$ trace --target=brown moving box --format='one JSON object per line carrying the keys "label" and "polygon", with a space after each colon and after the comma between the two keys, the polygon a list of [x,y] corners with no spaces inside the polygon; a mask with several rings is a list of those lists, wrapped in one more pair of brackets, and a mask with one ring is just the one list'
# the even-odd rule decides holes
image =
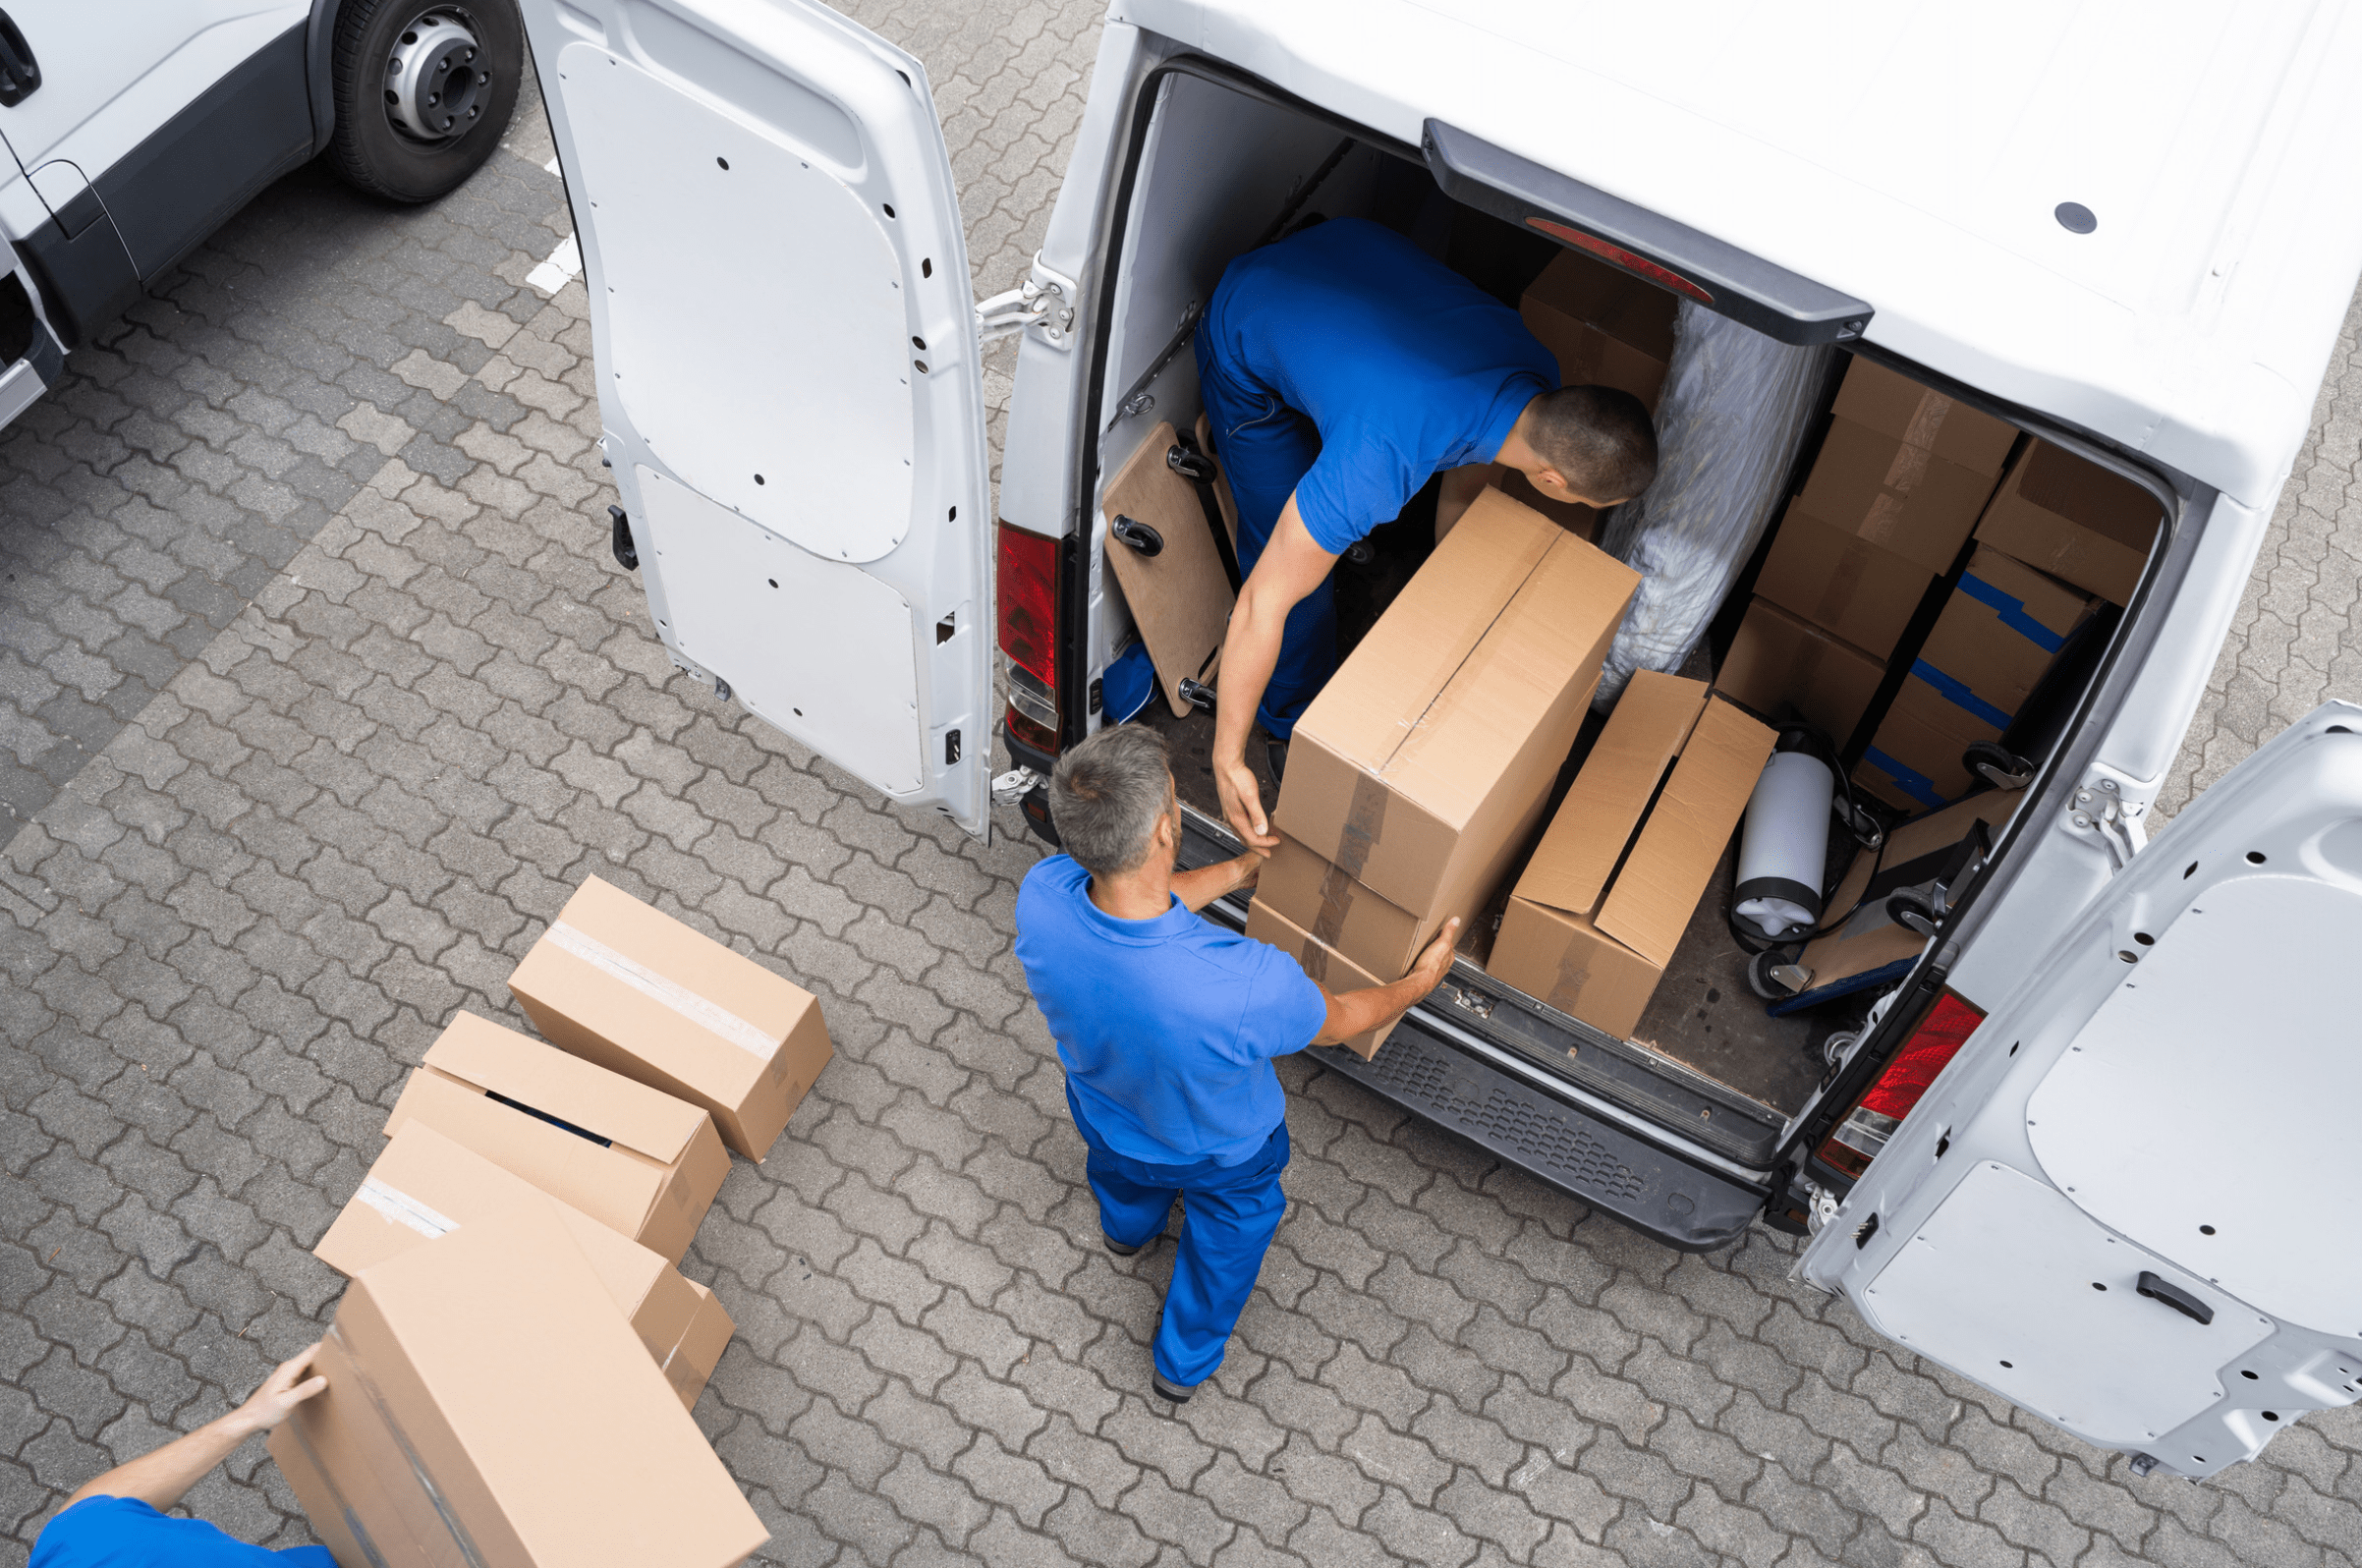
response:
{"label": "brown moving box", "polygon": [[1695,681],[1645,671],[1634,675],[1516,886],[1495,938],[1488,973],[1618,1038],[1632,1035],[1720,860],[1774,745],[1774,733]]}
{"label": "brown moving box", "polygon": [[1784,700],[1841,749],[1867,710],[1884,676],[1884,662],[1760,597],[1751,604],[1717,673],[1715,688],[1767,716],[1774,715]]}
{"label": "brown moving box", "polygon": [[1887,659],[1937,574],[1920,563],[1818,519],[1796,502],[1784,515],[1755,586],[1756,596],[1789,611],[1878,660]]}
{"label": "brown moving box", "polygon": [[2126,603],[2142,572],[2164,517],[2157,501],[2137,484],[2051,444],[2035,441],[2013,468],[1976,527],[1978,539],[2017,559],[2120,606]]}
{"label": "brown moving box", "polygon": [[480,1563],[486,1568],[729,1568],[762,1545],[769,1535],[611,1300],[560,1218],[544,1204],[464,1227],[438,1242],[378,1261],[353,1278],[315,1365],[329,1384],[273,1431],[268,1445],[320,1538],[343,1566]]}
{"label": "brown moving box", "polygon": [[1964,407],[1870,361],[1854,359],[1833,409],[1834,418],[1800,497],[1803,509],[1832,527],[1899,554],[1939,576],[1948,571],[1986,504],[2016,434],[2014,427]]}
{"label": "brown moving box", "polygon": [[[1915,960],[1928,938],[1888,919],[1884,907],[1884,892],[1929,881],[1955,861],[1953,852],[1981,821],[1996,841],[2023,796],[2014,792],[1989,791],[1892,829],[1883,852],[1861,851],[1828,904],[1832,916],[1851,910],[1837,928],[1808,944],[1796,962],[1810,974],[1807,989],[1820,990],[1893,964]],[[1870,890],[1874,874],[1880,887]]]}
{"label": "brown moving box", "polygon": [[761,1160],[833,1052],[819,1005],[812,993],[594,876],[586,879],[510,979],[510,989],[543,1036],[563,1049],[710,1111],[725,1144],[751,1159]]}
{"label": "brown moving box", "polygon": [[1974,783],[1962,758],[1971,742],[1997,739],[1998,729],[1978,721],[1935,693],[1934,689],[1915,679],[1905,681],[1851,776],[1856,784],[1886,803],[1909,811],[1929,811],[1960,798]]}
{"label": "brown moving box", "polygon": [[1254,899],[1298,929],[1308,932],[1360,969],[1389,980],[1404,975],[1430,938],[1453,916],[1461,917],[1465,928],[1491,889],[1466,876],[1463,891],[1443,891],[1429,916],[1414,916],[1377,894],[1303,845],[1281,833],[1279,844],[1261,867]]}
{"label": "brown moving box", "polygon": [[1298,721],[1274,816],[1279,829],[1412,916],[1432,916],[1440,896],[1492,868],[1497,878],[1538,816],[1581,724],[1609,644],[1640,579],[1631,569],[1489,487],[1386,611]]}
{"label": "brown moving box", "polygon": [[1521,315],[1529,330],[1558,359],[1563,385],[1601,384],[1626,389],[1655,412],[1671,356],[1677,304],[1674,296],[1602,262],[1562,250],[1521,297]]}
{"label": "brown moving box", "polygon": [[685,1277],[654,1253],[414,1119],[395,1134],[356,1194],[313,1251],[317,1258],[348,1276],[466,1225],[495,1220],[522,1205],[541,1204],[553,1206],[617,1305],[685,1404],[694,1405],[735,1328],[711,1290]]}
{"label": "brown moving box", "polygon": [[430,1047],[402,1092],[384,1130],[390,1138],[414,1117],[678,1264],[728,1171],[729,1157],[705,1110],[464,1012]]}
{"label": "brown moving box", "polygon": [[[1270,909],[1259,896],[1251,903],[1245,934],[1250,938],[1270,943],[1298,961],[1310,978],[1332,993],[1376,986],[1384,982]],[[1389,1024],[1344,1042],[1344,1046],[1367,1060],[1373,1058],[1394,1026]]]}

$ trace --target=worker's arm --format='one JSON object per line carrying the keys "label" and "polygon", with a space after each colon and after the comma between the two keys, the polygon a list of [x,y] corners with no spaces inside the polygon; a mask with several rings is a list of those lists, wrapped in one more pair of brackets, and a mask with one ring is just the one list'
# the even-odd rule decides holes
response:
{"label": "worker's arm", "polygon": [[1270,832],[1255,776],[1245,760],[1245,749],[1255,716],[1276,663],[1287,614],[1325,580],[1338,558],[1315,541],[1302,521],[1292,493],[1269,540],[1242,588],[1226,633],[1219,667],[1216,725],[1211,763],[1224,819],[1251,849],[1265,853],[1277,846],[1277,836]]}
{"label": "worker's arm", "polygon": [[1237,858],[1188,871],[1174,873],[1169,880],[1170,891],[1192,913],[1227,894],[1255,884],[1264,857],[1251,850]]}
{"label": "worker's arm", "polygon": [[243,1406],[147,1454],[110,1470],[78,1488],[66,1501],[69,1507],[87,1498],[104,1496],[137,1499],[161,1512],[171,1509],[189,1489],[224,1460],[250,1436],[274,1428],[296,1406],[326,1388],[326,1377],[304,1375],[320,1345],[315,1343],[276,1369]]}
{"label": "worker's arm", "polygon": [[1393,1022],[1433,991],[1449,971],[1461,923],[1455,916],[1424,949],[1409,974],[1389,984],[1339,993],[1324,993],[1328,1012],[1312,1044],[1339,1044]]}
{"label": "worker's arm", "polygon": [[1480,463],[1447,470],[1442,474],[1435,518],[1435,540],[1440,542],[1488,485],[1501,483],[1507,471],[1499,464]]}

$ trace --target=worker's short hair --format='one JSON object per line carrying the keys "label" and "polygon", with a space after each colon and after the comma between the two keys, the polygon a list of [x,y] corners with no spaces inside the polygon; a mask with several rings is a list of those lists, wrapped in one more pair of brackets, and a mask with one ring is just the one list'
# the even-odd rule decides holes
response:
{"label": "worker's short hair", "polygon": [[1603,385],[1565,386],[1537,399],[1530,445],[1581,495],[1599,502],[1621,502],[1639,495],[1655,477],[1658,459],[1656,431],[1646,406],[1629,392]]}
{"label": "worker's short hair", "polygon": [[1096,876],[1121,874],[1137,868],[1145,859],[1155,824],[1168,811],[1173,791],[1167,748],[1159,733],[1140,725],[1109,725],[1065,753],[1053,767],[1048,790],[1050,816],[1064,851]]}

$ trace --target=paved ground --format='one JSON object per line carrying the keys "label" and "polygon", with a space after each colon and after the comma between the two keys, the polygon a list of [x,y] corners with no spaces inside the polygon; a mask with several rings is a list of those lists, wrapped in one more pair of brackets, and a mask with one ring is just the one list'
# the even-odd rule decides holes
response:
{"label": "paved ground", "polygon": [[[71,382],[0,441],[0,790],[13,813],[0,861],[0,1557],[15,1562],[67,1488],[221,1409],[327,1320],[340,1283],[306,1252],[359,1182],[404,1071],[457,1009],[516,1022],[503,980],[575,882],[596,870],[819,989],[839,1054],[768,1164],[738,1164],[687,1265],[723,1295],[741,1332],[697,1413],[776,1533],[769,1556],[795,1563],[1543,1563],[1813,1565],[2326,1564],[2362,1552],[2362,1419],[2312,1417],[2212,1485],[2144,1480],[1875,1339],[1845,1309],[1784,1281],[1792,1245],[1767,1233],[1714,1259],[1677,1258],[1421,1130],[1344,1082],[1290,1064],[1293,1207],[1218,1384],[1172,1421],[1141,1400],[1161,1260],[1116,1264],[1100,1250],[1053,1057],[1008,949],[1010,904],[1033,851],[1009,824],[989,851],[875,800],[669,670],[631,582],[607,562],[583,296],[527,283],[568,228],[543,131],[521,123],[510,153],[434,210],[388,213],[305,173],[257,200],[117,336],[73,358]],[[2305,458],[2181,768],[2176,802],[2330,690],[2362,693],[2353,612],[2362,508],[2351,492],[2362,386],[2350,329]],[[920,8],[868,19],[927,57],[952,137],[983,284],[1001,287],[1038,242],[1097,35],[1090,3]],[[256,1448],[196,1492],[196,1507],[257,1541],[307,1539],[289,1493]]]}

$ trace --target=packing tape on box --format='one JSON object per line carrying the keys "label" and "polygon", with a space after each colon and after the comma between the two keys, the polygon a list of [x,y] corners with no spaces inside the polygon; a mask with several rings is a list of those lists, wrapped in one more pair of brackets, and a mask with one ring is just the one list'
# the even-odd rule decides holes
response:
{"label": "packing tape on box", "polygon": [[365,1180],[356,1198],[391,1221],[405,1226],[430,1239],[438,1238],[458,1228],[458,1223],[372,1175]]}
{"label": "packing tape on box", "polygon": [[1334,945],[1354,902],[1356,882],[1338,867],[1330,864],[1325,870],[1321,887],[1321,907],[1313,925],[1312,934],[1322,942]]}
{"label": "packing tape on box", "polygon": [[554,946],[650,997],[705,1031],[758,1057],[769,1059],[782,1043],[766,1032],[562,921],[553,923],[542,937]]}
{"label": "packing tape on box", "polygon": [[1901,438],[1906,443],[1932,452],[1943,423],[1953,406],[1953,399],[1932,390],[1924,391],[1907,423]]}
{"label": "packing tape on box", "polygon": [[[451,1506],[352,1346],[334,1323],[324,1336],[334,1341],[383,1429],[390,1435],[459,1555],[470,1568],[488,1568],[485,1558]],[[404,1568],[403,1564],[389,1561],[373,1540],[309,1439],[301,1411],[290,1418],[295,1437],[311,1469],[329,1490],[352,1537],[375,1568]]]}
{"label": "packing tape on box", "polygon": [[1914,677],[1926,683],[1948,701],[1995,729],[2005,731],[2013,720],[2013,714],[1981,697],[1964,683],[1932,665],[1923,658],[1914,660],[1912,671]]}
{"label": "packing tape on box", "polygon": [[1364,771],[1358,773],[1333,864],[1349,877],[1358,879],[1364,871],[1370,853],[1380,842],[1390,790],[1374,774]]}
{"label": "packing tape on box", "polygon": [[1961,593],[1994,610],[2002,625],[2024,637],[2046,652],[2057,653],[2064,644],[2065,636],[2052,630],[2033,617],[2026,608],[2024,600],[1970,573],[1963,573],[1958,587]]}
{"label": "packing tape on box", "polygon": [[1327,948],[1317,940],[1308,940],[1303,948],[1297,955],[1301,966],[1308,978],[1318,983],[1324,984],[1327,979],[1329,952]]}
{"label": "packing tape on box", "polygon": [[1865,571],[1872,559],[1870,545],[1858,539],[1848,540],[1817,602],[1814,619],[1825,627],[1841,617],[1855,599]]}
{"label": "packing tape on box", "polygon": [[1884,487],[1905,498],[1926,476],[1933,454],[1926,448],[1904,441],[1898,445],[1882,481]]}
{"label": "packing tape on box", "polygon": [[1590,978],[1589,971],[1578,962],[1581,943],[1571,943],[1563,955],[1549,992],[1545,1000],[1552,1007],[1573,1017],[1574,1007]]}

